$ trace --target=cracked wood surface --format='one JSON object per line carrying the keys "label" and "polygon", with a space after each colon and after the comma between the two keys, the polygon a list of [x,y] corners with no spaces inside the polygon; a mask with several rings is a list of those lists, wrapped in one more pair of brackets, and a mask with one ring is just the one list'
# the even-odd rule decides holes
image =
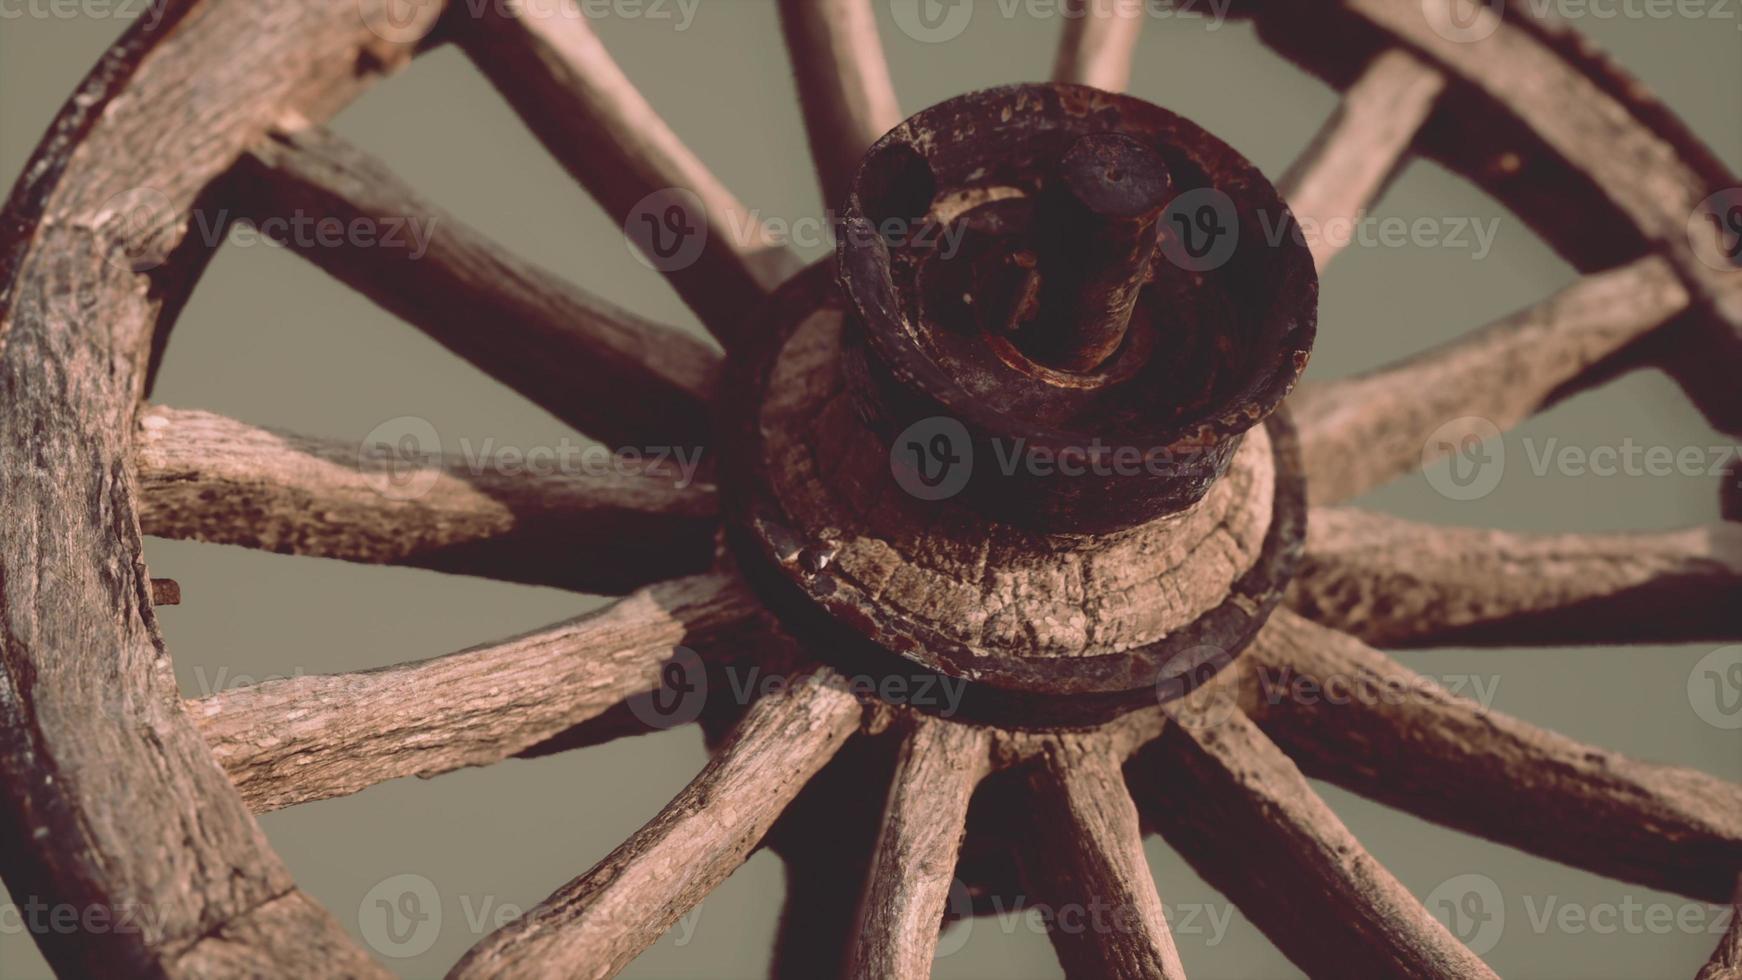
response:
{"label": "cracked wood surface", "polygon": [[1312,976],[1494,977],[1492,971],[1453,935],[1395,877],[1363,848],[1284,753],[1214,688],[1204,688],[1178,705],[1173,723],[1128,766],[1144,815],[1205,880],[1233,901],[1294,964]]}
{"label": "cracked wood surface", "polygon": [[1579,379],[1581,372],[1685,310],[1690,300],[1669,262],[1651,256],[1620,268],[1584,277],[1553,296],[1451,342],[1362,375],[1302,386],[1287,401],[1299,430],[1311,501],[1317,505],[1344,501],[1463,447],[1465,441],[1508,429],[1526,419]]}
{"label": "cracked wood surface", "polygon": [[714,557],[717,504],[711,483],[687,485],[677,466],[602,465],[600,474],[524,473],[476,466],[456,454],[436,455],[434,446],[418,448],[431,454],[405,460],[399,446],[375,447],[261,429],[209,413],[150,406],[141,416],[134,452],[140,490],[140,521],[146,534],[360,562],[396,564],[614,595],[660,579],[706,570]]}
{"label": "cracked wood surface", "polygon": [[567,884],[525,915],[481,940],[449,974],[455,980],[506,975],[519,977],[602,978],[616,973],[737,869],[800,790],[860,726],[863,708],[844,687],[844,678],[825,667],[792,676],[789,682],[757,699],[701,773],[650,822],[587,873]]}
{"label": "cracked wood surface", "polygon": [[1430,820],[1599,874],[1709,901],[1728,901],[1742,867],[1742,786],[1692,769],[1643,762],[1530,725],[1452,693],[1352,638],[1279,609],[1241,659],[1256,678],[1243,701],[1263,730],[1308,774]]}
{"label": "cracked wood surface", "polygon": [[825,208],[843,207],[851,180],[866,149],[903,119],[881,44],[871,0],[780,0],[779,8],[783,33],[794,70],[810,150],[822,185]]}
{"label": "cracked wood surface", "polygon": [[362,221],[379,233],[367,244],[327,245],[318,237],[289,235],[289,243],[306,258],[569,425],[610,445],[701,447],[709,443],[708,414],[721,357],[712,347],[677,329],[636,316],[512,254],[411,190],[383,163],[319,126],[275,132],[243,158],[235,183],[242,213],[258,225],[278,220],[342,221],[347,229]]}
{"label": "cracked wood surface", "polygon": [[[504,96],[551,153],[633,237],[644,217],[658,221],[672,204],[685,208],[686,227],[707,233],[694,262],[684,262],[681,241],[670,264],[651,256],[684,300],[720,342],[730,348],[752,308],[773,288],[803,267],[793,252],[767,239],[754,217],[663,121],[610,56],[574,0],[532,4],[492,4],[479,17],[452,17],[454,39]],[[697,201],[705,214],[687,213]]]}
{"label": "cracked wood surface", "polygon": [[1599,534],[1540,534],[1430,525],[1348,508],[1317,508],[1310,514],[1305,557],[1288,593],[1288,605],[1302,615],[1378,646],[1627,644],[1631,643],[1730,642],[1742,637],[1742,525],[1726,523],[1670,531]]}
{"label": "cracked wood surface", "polygon": [[969,799],[991,766],[991,731],[917,713],[901,748],[849,952],[848,975],[863,980],[922,980],[931,976],[933,961],[965,831]]}
{"label": "cracked wood surface", "polygon": [[658,688],[661,669],[680,647],[733,653],[773,627],[748,589],[730,573],[711,573],[654,585],[595,612],[507,640],[427,660],[353,673],[300,676],[229,690],[190,703],[188,708],[212,752],[248,803],[258,812],[353,793],[380,782],[409,775],[426,777],[469,766],[489,765],[531,749],[635,696]]}

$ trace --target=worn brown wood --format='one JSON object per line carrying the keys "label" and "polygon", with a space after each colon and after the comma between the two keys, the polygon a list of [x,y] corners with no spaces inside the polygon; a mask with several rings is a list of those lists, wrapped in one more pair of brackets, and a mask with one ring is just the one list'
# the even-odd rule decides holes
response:
{"label": "worn brown wood", "polygon": [[731,654],[734,642],[750,642],[770,628],[749,591],[729,573],[710,573],[651,586],[598,611],[507,640],[431,659],[354,673],[296,676],[216,693],[189,704],[188,710],[217,759],[250,806],[258,812],[353,793],[380,782],[409,775],[430,776],[469,766],[487,765],[516,755],[659,685],[661,668],[679,648]]}
{"label": "worn brown wood", "polygon": [[0,551],[0,868],[14,901],[110,912],[149,909],[159,928],[47,931],[34,937],[50,964],[67,976],[189,976],[270,966],[276,971],[383,975],[333,918],[301,894],[183,712],[151,603],[127,458],[155,331],[166,330],[209,251],[190,230],[189,213],[210,182],[285,112],[325,117],[411,51],[384,43],[364,26],[381,3],[286,2],[265,19],[250,5],[188,0],[139,21],[95,68],[54,124],[0,215],[0,498],[7,502]]}
{"label": "worn brown wood", "polygon": [[1736,895],[1731,907],[1731,915],[1729,927],[1721,938],[1707,964],[1702,968],[1694,980],[1742,980],[1742,877],[1739,877]]}
{"label": "worn brown wood", "polygon": [[1061,13],[1063,28],[1051,75],[1053,81],[1086,85],[1114,92],[1123,92],[1128,87],[1134,53],[1142,30],[1147,9],[1146,5],[1122,0],[1065,0]]}
{"label": "worn brown wood", "polygon": [[[455,16],[450,19],[455,40],[504,95],[547,148],[617,221],[628,223],[642,220],[636,211],[651,195],[675,190],[695,195],[706,215],[685,214],[686,227],[707,233],[696,261],[662,269],[682,297],[724,346],[732,346],[752,305],[801,266],[795,255],[769,240],[762,225],[665,124],[608,53],[574,0],[535,4],[487,4],[478,17]],[[680,198],[660,197],[655,219]]]}
{"label": "worn brown wood", "polygon": [[1509,429],[1579,382],[1581,372],[1682,312],[1690,300],[1669,262],[1653,256],[1605,273],[1587,276],[1550,297],[1447,344],[1362,375],[1301,387],[1290,399],[1306,460],[1309,498],[1316,504],[1342,502],[1459,448],[1465,434]]}
{"label": "worn brown wood", "polygon": [[1312,976],[1494,977],[1494,973],[1450,933],[1395,877],[1367,852],[1316,793],[1292,761],[1238,710],[1229,710],[1210,687],[1178,703],[1173,724],[1128,767],[1144,816],[1211,885],[1236,903],[1295,964]]}
{"label": "worn brown wood", "polygon": [[1279,609],[1242,659],[1256,677],[1245,703],[1261,727],[1311,777],[1323,779],[1427,819],[1603,875],[1711,901],[1728,901],[1742,865],[1742,786],[1692,769],[1641,762],[1531,725],[1454,694],[1352,638]]}
{"label": "worn brown wood", "polygon": [[160,578],[151,578],[150,583],[152,602],[153,606],[170,606],[179,605],[183,599],[179,583],[172,579]]}
{"label": "worn brown wood", "polygon": [[794,70],[813,160],[822,185],[825,207],[839,209],[863,154],[879,137],[902,121],[902,114],[884,56],[871,0],[781,0],[779,6],[783,32]]}
{"label": "worn brown wood", "polygon": [[680,330],[635,316],[508,252],[408,188],[383,163],[318,126],[276,131],[245,157],[235,180],[241,213],[268,231],[289,221],[342,222],[343,229],[362,227],[367,235],[281,234],[285,244],[573,427],[612,446],[699,447],[708,444],[708,407],[714,393],[720,359],[716,350]]}
{"label": "worn brown wood", "polygon": [[1340,105],[1277,185],[1306,234],[1316,264],[1321,274],[1347,241],[1337,224],[1359,220],[1405,163],[1413,138],[1431,113],[1445,83],[1441,72],[1402,49],[1381,51],[1343,95]]}
{"label": "worn brown wood", "polygon": [[257,428],[215,414],[150,406],[141,415],[133,452],[140,490],[140,522],[146,534],[361,562],[397,564],[610,594],[708,567],[714,555],[718,508],[711,482],[686,483],[685,471],[674,465],[576,456],[573,472],[522,472],[525,466],[493,466],[435,446],[419,447],[409,459],[400,445],[375,447]]}
{"label": "worn brown wood", "polygon": [[620,969],[737,869],[794,796],[860,726],[862,707],[833,670],[821,668],[792,676],[789,683],[759,698],[703,771],[660,814],[586,874],[567,884],[524,916],[481,940],[449,974],[456,980],[505,975],[533,977],[607,977]]}
{"label": "worn brown wood", "polygon": [[1136,807],[1125,784],[1120,758],[1108,742],[1092,736],[1061,736],[1051,741],[1027,773],[1033,826],[1022,857],[1024,881],[1029,893],[1081,921],[1052,920],[1048,931],[1067,976],[1077,980],[1182,980],[1185,976],[1144,851]]}
{"label": "worn brown wood", "polygon": [[1310,514],[1306,556],[1289,592],[1288,605],[1302,615],[1380,646],[1729,642],[1742,637],[1742,524],[1724,523],[1671,531],[1612,534],[1536,534],[1430,525],[1348,508],[1317,508]]}
{"label": "worn brown wood", "polygon": [[927,716],[917,716],[905,737],[883,815],[883,828],[878,839],[849,952],[848,975],[865,980],[921,980],[930,976],[940,928],[955,877],[970,796],[991,765],[991,731]]}

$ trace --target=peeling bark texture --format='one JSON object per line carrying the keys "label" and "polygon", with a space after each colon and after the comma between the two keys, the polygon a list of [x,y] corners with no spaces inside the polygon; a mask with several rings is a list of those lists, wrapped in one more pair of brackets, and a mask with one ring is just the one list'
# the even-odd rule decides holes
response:
{"label": "peeling bark texture", "polygon": [[903,120],[879,37],[872,0],[780,0],[781,25],[794,70],[813,160],[822,185],[825,205],[834,210],[844,205],[850,181],[864,153],[876,140]]}
{"label": "peeling bark texture", "polygon": [[234,185],[244,216],[270,231],[274,219],[340,220],[348,228],[361,221],[376,231],[369,243],[327,247],[319,238],[291,235],[287,241],[311,261],[568,424],[610,445],[702,447],[708,443],[708,408],[717,379],[719,356],[710,346],[677,329],[640,318],[513,255],[410,190],[383,164],[321,127],[275,132],[243,159]]}
{"label": "peeling bark texture", "polygon": [[1308,774],[1433,821],[1596,873],[1709,901],[1728,902],[1742,868],[1742,786],[1690,769],[1642,762],[1529,725],[1451,693],[1356,640],[1280,609],[1241,659],[1257,677],[1246,697],[1255,721]]}
{"label": "peeling bark texture", "polygon": [[1465,450],[1465,442],[1510,429],[1565,391],[1586,369],[1685,310],[1689,296],[1668,262],[1654,257],[1584,278],[1551,297],[1448,344],[1363,375],[1301,387],[1288,400],[1301,436],[1311,502],[1322,505],[1346,500],[1448,454]]}
{"label": "peeling bark texture", "polygon": [[922,980],[931,976],[933,958],[951,890],[966,823],[969,800],[991,763],[991,732],[919,714],[905,739],[883,816],[883,831],[878,841],[851,948],[848,976],[870,980]]}
{"label": "peeling bark texture", "polygon": [[146,534],[360,562],[399,564],[612,595],[673,576],[704,571],[714,559],[717,505],[712,484],[688,484],[676,466],[607,466],[600,475],[508,473],[477,469],[458,454],[436,455],[437,446],[418,446],[412,459],[398,446],[375,447],[299,436],[254,427],[210,413],[151,407],[141,416],[134,451],[141,493],[140,520]]}
{"label": "peeling bark texture", "polygon": [[[7,505],[0,531],[0,870],[15,901],[108,912],[150,909],[157,929],[49,932],[34,937],[52,966],[64,976],[202,975],[222,964],[269,963],[290,972],[336,969],[360,976],[381,975],[334,919],[300,894],[182,710],[153,612],[127,458],[155,331],[166,329],[208,252],[189,233],[189,211],[213,179],[285,112],[324,118],[410,52],[369,32],[366,18],[381,13],[378,0],[283,3],[272,7],[183,0],[139,21],[96,67],[57,119],[0,214],[0,497]],[[434,17],[432,4],[412,16]]]}
{"label": "peeling bark texture", "polygon": [[1742,879],[1739,879],[1736,897],[1732,905],[1730,924],[1725,934],[1720,940],[1709,961],[1698,973],[1696,980],[1742,980]]}
{"label": "peeling bark texture", "polygon": [[1321,275],[1337,252],[1348,243],[1339,236],[1323,234],[1329,223],[1358,220],[1379,198],[1386,186],[1406,162],[1413,138],[1431,113],[1444,84],[1444,77],[1434,68],[1399,48],[1381,52],[1346,91],[1337,110],[1280,180],[1277,187],[1309,237],[1308,242]]}
{"label": "peeling bark texture", "polygon": [[[745,207],[672,132],[609,55],[574,0],[532,4],[488,4],[477,18],[461,16],[467,5],[455,4],[450,14],[450,32],[553,155],[633,237],[642,233],[644,219],[658,225],[673,204],[684,208],[685,238],[705,228],[706,238],[693,262],[682,244],[676,246],[671,261],[650,257],[723,346],[731,347],[745,319],[765,294],[802,267],[794,253],[767,240]],[[742,241],[745,227],[755,228],[753,240]],[[690,213],[699,200],[703,214]]]}
{"label": "peeling bark texture", "polygon": [[1063,28],[1052,72],[1053,81],[1086,85],[1112,92],[1124,92],[1128,87],[1134,54],[1146,15],[1146,7],[1121,0],[1068,0],[1062,14]]}
{"label": "peeling bark texture", "polygon": [[500,976],[602,979],[617,972],[730,875],[742,863],[790,801],[860,726],[862,706],[844,687],[845,679],[826,668],[792,677],[790,684],[759,699],[705,769],[654,819],[582,877],[573,880],[521,918],[486,937],[465,956],[449,975],[456,980]]}
{"label": "peeling bark texture", "polygon": [[190,703],[188,709],[217,759],[250,806],[259,812],[353,793],[380,782],[409,775],[428,776],[505,760],[601,714],[629,698],[660,687],[661,670],[682,646],[697,651],[732,651],[735,644],[757,644],[772,627],[747,589],[730,574],[710,573],[648,588],[599,611],[514,638],[423,661],[346,674],[299,676],[226,691]]}
{"label": "peeling bark texture", "polygon": [[1204,879],[1238,905],[1297,966],[1312,976],[1494,977],[1493,973],[1365,850],[1315,792],[1297,768],[1243,713],[1222,709],[1214,697],[1200,711],[1194,701],[1211,691],[1203,689],[1179,704],[1176,723],[1127,767],[1145,816]]}
{"label": "peeling bark texture", "polygon": [[1085,911],[1083,929],[1052,928],[1049,934],[1068,977],[1084,980],[1184,980],[1184,973],[1143,848],[1138,815],[1120,768],[1122,761],[1110,745],[1094,737],[1064,736],[1055,739],[1028,773],[1033,833],[1022,856],[1024,884],[1031,895],[1056,905],[1071,904]]}
{"label": "peeling bark texture", "polygon": [[1306,554],[1286,600],[1297,613],[1381,647],[1727,642],[1742,639],[1742,525],[1718,524],[1672,531],[1611,534],[1529,534],[1483,529],[1433,526],[1354,509],[1318,508],[1310,515]]}

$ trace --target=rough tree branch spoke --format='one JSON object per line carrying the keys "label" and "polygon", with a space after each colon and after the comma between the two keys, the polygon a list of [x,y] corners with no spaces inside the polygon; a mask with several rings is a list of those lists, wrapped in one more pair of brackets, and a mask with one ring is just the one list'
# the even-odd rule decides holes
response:
{"label": "rough tree branch spoke", "polygon": [[1288,603],[1298,613],[1379,646],[1725,642],[1742,637],[1742,525],[1727,523],[1663,532],[1603,534],[1527,534],[1485,529],[1435,526],[1347,508],[1316,508],[1310,516],[1305,561],[1290,588]]}
{"label": "rough tree branch spoke", "polygon": [[[553,0],[549,3],[487,5],[478,17],[463,17],[463,3],[452,10],[456,39],[549,150],[626,230],[636,235],[666,236],[663,241],[646,240],[643,245],[677,248],[669,261],[654,257],[682,297],[721,342],[730,347],[752,305],[802,266],[794,254],[769,240],[751,214],[665,124],[612,59],[573,0]],[[699,200],[706,215],[687,214],[681,240],[673,244],[670,227],[641,228],[643,218],[658,226],[669,207]],[[690,263],[683,241],[705,229],[700,254]],[[647,196],[665,192],[650,210]]]}
{"label": "rough tree branch spoke", "polygon": [[770,635],[760,607],[740,581],[726,573],[711,573],[654,585],[601,610],[511,639],[427,660],[354,673],[299,676],[221,692],[187,705],[215,756],[253,809],[266,810],[353,793],[385,780],[411,775],[427,776],[507,759],[658,685],[660,670],[680,645],[701,652],[767,654],[767,648],[749,650]]}
{"label": "rough tree branch spoke", "polygon": [[990,767],[990,731],[919,714],[903,745],[889,795],[851,950],[850,976],[872,980],[923,980],[931,975],[932,963],[965,829],[968,803],[977,784]]}
{"label": "rough tree branch spoke", "polygon": [[1254,719],[1307,773],[1430,820],[1600,874],[1710,901],[1728,901],[1742,865],[1742,786],[1694,770],[1642,762],[1538,728],[1451,693],[1355,639],[1280,609],[1242,657],[1257,676],[1249,696]]}
{"label": "rough tree branch spoke", "polygon": [[1439,71],[1398,48],[1381,52],[1346,91],[1337,110],[1279,182],[1278,187],[1305,232],[1320,274],[1348,241],[1338,224],[1355,221],[1375,202],[1405,161],[1415,135],[1429,116],[1446,82]]}
{"label": "rough tree branch spoke", "polygon": [[1742,980],[1742,876],[1739,876],[1735,897],[1732,903],[1730,924],[1707,963],[1700,971],[1694,980]]}
{"label": "rough tree branch spoke", "polygon": [[730,875],[743,862],[789,802],[859,727],[862,709],[840,675],[820,667],[763,696],[750,709],[705,769],[655,818],[586,874],[567,884],[526,915],[485,938],[466,955],[449,976],[457,979],[511,975],[548,977],[607,976],[617,972]]}
{"label": "rough tree branch spoke", "polygon": [[866,149],[903,119],[885,59],[870,0],[780,0],[781,24],[795,73],[813,159],[822,184],[826,207],[835,208],[845,199],[850,179]]}
{"label": "rough tree branch spoke", "polygon": [[1574,383],[1585,369],[1683,311],[1690,299],[1667,261],[1649,257],[1616,269],[1587,276],[1551,297],[1447,344],[1364,375],[1302,387],[1289,400],[1300,434],[1312,503],[1325,504],[1346,500],[1462,447],[1460,440],[1492,433],[1482,420],[1503,431],[1525,419]]}
{"label": "rough tree branch spoke", "polygon": [[1068,0],[1063,23],[1063,30],[1052,73],[1054,81],[1087,85],[1121,93],[1128,87],[1133,57],[1145,19],[1145,6],[1121,0]]}
{"label": "rough tree branch spoke", "polygon": [[[276,133],[243,158],[236,184],[243,214],[265,231],[564,421],[610,445],[697,446],[707,443],[707,410],[715,387],[719,356],[708,345],[676,329],[639,318],[515,256],[420,197],[381,163],[319,126]],[[326,234],[328,227],[370,229],[368,239]]]}
{"label": "rough tree branch spoke", "polygon": [[1022,856],[1026,889],[1036,897],[1083,912],[1084,922],[1051,929],[1051,938],[1067,975],[1073,978],[1183,980],[1185,975],[1143,849],[1138,813],[1122,776],[1119,753],[1105,740],[1092,737],[1062,736],[1049,742],[1029,773],[1029,802],[1032,807],[1032,845]]}
{"label": "rough tree branch spoke", "polygon": [[1132,769],[1145,815],[1206,880],[1238,905],[1297,966],[1314,976],[1493,977],[1493,973],[1424,908],[1422,904],[1361,846],[1280,750],[1216,688],[1202,688],[1174,714],[1180,720],[1140,754]]}
{"label": "rough tree branch spoke", "polygon": [[362,562],[400,564],[608,594],[707,568],[713,557],[717,507],[712,485],[688,482],[695,472],[675,465],[631,464],[598,450],[598,458],[577,457],[578,473],[512,473],[453,454],[420,456],[428,447],[375,447],[274,432],[208,413],[155,407],[144,409],[134,447],[143,533]]}

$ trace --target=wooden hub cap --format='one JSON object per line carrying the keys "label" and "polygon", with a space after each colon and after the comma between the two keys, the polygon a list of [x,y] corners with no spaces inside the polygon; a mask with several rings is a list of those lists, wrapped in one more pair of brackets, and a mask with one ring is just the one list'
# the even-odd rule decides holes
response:
{"label": "wooden hub cap", "polygon": [[934,106],[898,126],[869,150],[845,204],[837,262],[820,264],[780,288],[746,332],[760,340],[733,358],[727,384],[725,495],[737,555],[777,609],[820,648],[872,671],[933,671],[970,681],[975,703],[1007,724],[1065,724],[1182,694],[1233,658],[1273,609],[1299,556],[1305,501],[1291,426],[1276,410],[1305,365],[1316,322],[1316,280],[1310,255],[1286,229],[1293,220],[1269,183],[1234,151],[1185,120],[1138,100],[1072,85],[1027,85],[978,92]]}

